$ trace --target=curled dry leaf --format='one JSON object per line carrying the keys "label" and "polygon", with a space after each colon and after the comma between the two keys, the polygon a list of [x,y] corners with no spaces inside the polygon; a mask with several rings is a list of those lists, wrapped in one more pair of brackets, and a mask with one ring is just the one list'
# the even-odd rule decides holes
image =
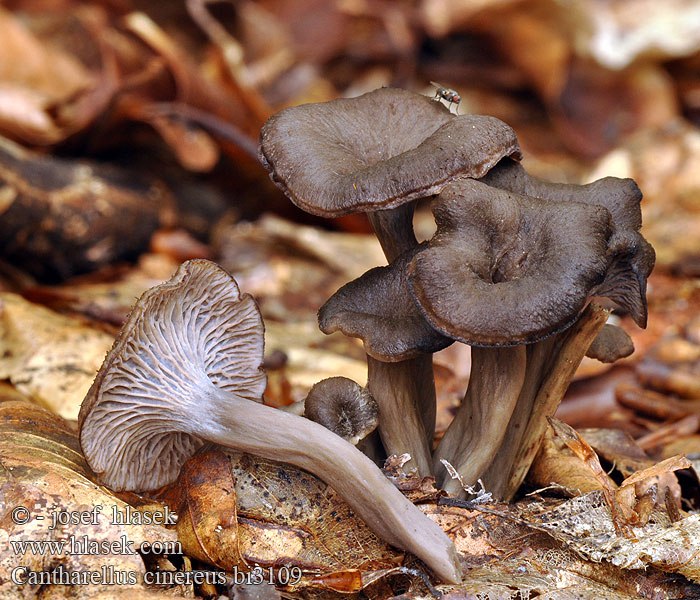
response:
{"label": "curled dry leaf", "polygon": [[[58,597],[92,598],[97,592],[107,594],[115,589],[140,595],[146,590],[142,579],[147,567],[138,551],[144,542],[176,542],[175,534],[159,525],[121,524],[113,522],[114,510],[124,516],[127,505],[93,482],[91,473],[80,451],[76,435],[64,420],[44,409],[27,402],[8,401],[0,404],[0,597],[32,598],[42,586],[16,585],[11,578],[12,570],[23,565],[34,571],[50,571],[57,567],[76,576],[75,572],[97,572],[97,581],[89,581],[90,585],[47,586]],[[87,514],[86,522],[78,524],[63,524],[59,521],[53,530],[53,519],[64,511]],[[80,553],[72,544],[79,543],[86,547],[86,542],[111,544],[106,552]],[[20,506],[27,507],[31,519],[25,524],[18,523],[12,511]],[[27,541],[52,542],[54,547],[44,547],[44,552],[37,552],[21,545]]]}
{"label": "curled dry leaf", "polygon": [[59,104],[70,100],[94,84],[93,77],[79,61],[62,51],[46,46],[13,16],[3,9],[0,13],[0,36],[3,40],[3,51],[0,59],[0,131],[36,143],[50,143],[62,138],[61,132],[50,114],[52,108]]}
{"label": "curled dry leaf", "polygon": [[599,485],[580,490],[580,492],[598,489],[602,491],[610,507],[616,531],[628,537],[632,536],[629,526],[634,525],[643,525],[649,520],[651,510],[656,504],[657,495],[661,500],[660,504],[671,502],[674,508],[680,505],[680,488],[673,472],[679,469],[689,468],[691,464],[686,457],[675,456],[656,464],[645,455],[641,447],[628,438],[621,432],[612,432],[607,437],[604,430],[589,432],[589,436],[596,440],[606,454],[606,458],[614,462],[616,457],[620,456],[619,469],[628,476],[618,487],[602,468],[596,453],[586,440],[572,428],[560,421],[551,418],[550,423],[555,433],[577,457]]}
{"label": "curled dry leaf", "polygon": [[[180,495],[178,534],[186,553],[224,569],[245,568],[253,565],[299,567],[304,576],[298,582],[290,581],[289,590],[311,587],[358,591],[374,580],[374,572],[392,568],[403,561],[404,555],[392,549],[376,537],[331,488],[312,475],[288,464],[274,462],[233,451],[212,450],[195,456],[186,463],[174,491]],[[352,589],[342,589],[342,581],[350,582]]]}
{"label": "curled dry leaf", "polygon": [[43,307],[33,304],[14,294],[0,294],[0,378],[10,380],[16,388],[65,418],[76,419],[83,398],[113,341],[113,337],[102,331],[87,326],[76,319],[57,314]]}
{"label": "curled dry leaf", "polygon": [[[553,484],[564,487],[573,495],[581,494],[601,489],[601,484],[599,480],[583,462],[570,450],[565,442],[553,432],[552,428],[548,428],[544,439],[527,477],[527,481],[532,485],[538,488],[545,488]],[[614,486],[614,484],[610,481],[607,485]]]}
{"label": "curled dry leaf", "polygon": [[615,495],[616,485],[603,469],[596,453],[584,439],[571,427],[565,423],[554,418],[548,418],[549,425],[555,433],[587,468],[599,484],[612,513],[612,519],[615,526],[615,531],[630,537],[626,513],[621,513],[621,508]]}
{"label": "curled dry leaf", "polygon": [[606,561],[626,569],[638,569],[654,566],[666,572],[678,573],[696,583],[700,583],[700,517],[696,514],[687,515],[677,522],[672,522],[665,510],[653,509],[645,526],[630,527],[631,537],[625,537],[617,533],[611,515],[609,505],[602,492],[596,491],[567,501],[553,509],[545,509],[529,516],[529,521],[578,553],[595,562]]}

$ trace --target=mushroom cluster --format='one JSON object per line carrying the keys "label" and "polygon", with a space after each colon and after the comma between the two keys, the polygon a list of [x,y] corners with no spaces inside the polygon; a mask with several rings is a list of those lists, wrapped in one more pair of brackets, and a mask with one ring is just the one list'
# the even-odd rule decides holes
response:
{"label": "mushroom cluster", "polygon": [[[340,288],[319,310],[319,327],[326,333],[337,331],[363,340],[368,362],[367,388],[343,378],[327,379],[311,388],[303,417],[268,407],[259,402],[267,381],[261,368],[265,331],[257,305],[222,268],[204,259],[185,262],[171,280],[146,292],[135,304],[84,401],[79,416],[81,446],[89,463],[102,482],[116,490],[152,490],[174,481],[184,461],[208,442],[305,468],[331,485],[382,539],[419,557],[445,582],[458,583],[462,577],[455,547],[445,533],[400,493],[375,464],[386,454],[411,454],[411,466],[422,476],[433,475],[444,489],[458,496],[481,477],[496,497],[509,498],[521,483],[552,415],[586,352],[608,362],[631,352],[630,339],[619,329],[604,326],[609,311],[590,301],[597,296],[608,297],[642,326],[646,325],[646,280],[654,265],[654,251],[641,235],[640,191],[633,181],[607,178],[585,186],[547,184],[532,177],[518,164],[521,154],[513,129],[493,117],[456,115],[432,99],[402,90],[379,89],[359,97],[284,109],[268,121],[261,132],[260,157],[273,179],[298,206],[317,215],[334,216],[365,211],[389,261]],[[436,412],[432,354],[457,340],[472,347],[471,377],[461,406],[435,451],[433,445]],[[415,202],[432,197],[437,231],[431,240],[418,244],[411,224]],[[449,462],[460,477],[452,480],[442,461]]]}
{"label": "mushroom cluster", "polygon": [[[654,264],[654,251],[641,235],[640,191],[632,180],[606,178],[584,186],[545,183],[532,177],[520,166],[521,153],[513,129],[493,117],[454,114],[429,98],[403,90],[384,88],[354,98],[288,108],[270,118],[260,134],[260,157],[274,181],[299,208],[327,218],[365,211],[390,264],[374,268],[337,291],[319,311],[319,326],[324,333],[340,332],[363,340],[368,362],[368,389],[378,403],[380,438],[387,454],[411,454],[410,466],[423,476],[434,475],[449,493],[462,494],[461,481],[451,479],[440,459],[450,461],[464,483],[472,485],[481,477],[495,495],[509,499],[521,483],[543,435],[547,417],[555,411],[585,353],[609,362],[632,351],[628,335],[614,326],[603,327],[610,312],[590,300],[606,296],[643,328],[646,324],[646,280]],[[462,406],[434,452],[435,405],[432,354],[456,340],[472,346],[471,378]],[[419,198],[432,198],[437,231],[431,240],[418,245],[412,225],[414,206]]]}
{"label": "mushroom cluster", "polygon": [[[452,114],[444,105],[424,96],[400,89],[382,88],[355,98],[291,107],[272,116],[261,130],[260,157],[273,179],[297,206],[317,216],[336,217],[361,212],[366,213],[390,264],[417,245],[412,222],[416,201],[437,194],[446,183],[460,177],[482,177],[504,157],[520,158],[520,149],[513,129],[494,117]],[[368,364],[368,387],[379,405],[379,433],[388,454],[410,454],[412,459],[406,466],[425,476],[432,474],[431,448],[435,425],[435,396],[431,353],[452,343],[425,324],[409,295],[395,293],[394,285],[408,289],[401,273],[395,281],[388,281],[381,292],[344,295],[344,300],[323,308],[320,314],[321,328],[326,334],[339,330],[364,341]]]}

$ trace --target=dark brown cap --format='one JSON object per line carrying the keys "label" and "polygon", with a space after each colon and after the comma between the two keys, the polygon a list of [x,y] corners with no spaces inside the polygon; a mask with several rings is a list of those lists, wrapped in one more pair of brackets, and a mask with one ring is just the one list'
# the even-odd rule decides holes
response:
{"label": "dark brown cap", "polygon": [[410,287],[419,305],[432,326],[449,337],[474,345],[508,345],[533,342],[566,328],[584,308],[591,291],[603,279],[607,265],[607,242],[612,232],[611,215],[604,207],[577,202],[563,203],[529,197],[501,190],[471,179],[460,179],[447,185],[434,204],[433,211],[438,226],[436,234],[424,249],[416,254],[409,268]]}
{"label": "dark brown cap", "polygon": [[596,359],[604,363],[612,363],[620,359],[631,355],[634,351],[634,345],[632,340],[625,330],[615,325],[611,324],[605,324],[596,337],[589,348],[586,353],[587,357]]}
{"label": "dark brown cap", "polygon": [[355,446],[378,426],[379,418],[379,412],[378,405],[369,391],[350,379],[343,377],[331,377],[316,383],[309,392],[305,400],[305,416],[328,429]]}
{"label": "dark brown cap", "polygon": [[612,214],[614,230],[608,242],[608,253],[609,263],[605,279],[593,294],[610,298],[630,314],[639,327],[646,327],[647,315],[646,283],[655,263],[655,251],[640,233],[642,218],[640,204],[643,195],[634,180],[606,177],[586,185],[564,184],[546,182],[533,177],[519,163],[505,158],[485,176],[481,180],[491,186],[529,196],[567,202],[574,201],[603,206]]}
{"label": "dark brown cap", "polygon": [[408,286],[407,267],[415,255],[424,246],[419,246],[401,255],[389,266],[374,268],[339,289],[320,309],[318,315],[320,329],[327,334],[339,331],[348,336],[363,339],[366,353],[378,360],[388,362],[397,362],[418,356],[423,353],[432,353],[451,345],[452,340],[440,334],[426,321],[413,300]]}
{"label": "dark brown cap", "polygon": [[509,126],[494,117],[471,115],[454,116],[443,106],[427,97],[401,89],[381,88],[357,97],[288,108],[272,116],[263,127],[260,138],[259,156],[272,178],[295,204],[307,212],[320,216],[335,217],[357,212],[391,209],[412,200],[438,193],[445,183],[458,176],[481,177],[504,156],[521,157],[516,135]]}

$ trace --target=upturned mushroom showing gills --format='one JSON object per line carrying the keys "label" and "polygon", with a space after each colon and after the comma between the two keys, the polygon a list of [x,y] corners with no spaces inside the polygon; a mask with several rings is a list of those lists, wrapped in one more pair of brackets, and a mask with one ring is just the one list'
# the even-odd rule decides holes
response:
{"label": "upturned mushroom showing gills", "polygon": [[[576,367],[605,321],[606,312],[590,307],[581,318],[589,298],[605,288],[611,272],[619,262],[616,227],[611,211],[598,203],[541,199],[498,189],[468,178],[448,184],[433,205],[438,230],[426,247],[417,252],[409,267],[409,282],[417,304],[431,325],[443,334],[472,345],[472,374],[463,404],[435,452],[435,467],[441,457],[450,461],[468,485],[490,472],[495,478],[488,489],[506,497],[513,493],[512,462],[524,451],[521,444],[536,448],[538,441],[523,430],[539,431],[545,416],[532,414],[533,406],[548,400],[548,411],[562,396]],[[459,483],[443,475],[442,486],[452,493],[460,493]],[[498,453],[507,455],[496,470]],[[622,295],[631,292],[612,287]]]}
{"label": "upturned mushroom showing gills", "polygon": [[183,462],[208,441],[269,459],[288,462],[311,472],[334,488],[373,531],[389,543],[416,554],[445,581],[459,582],[460,570],[454,546],[442,530],[410,502],[386,479],[376,465],[348,442],[310,420],[260,404],[266,381],[260,366],[263,358],[264,332],[262,319],[253,298],[240,292],[234,279],[216,264],[202,259],[185,262],[171,280],[148,291],[139,299],[111,349],[83,403],[79,417],[81,445],[87,460],[104,484],[116,490],[152,490],[174,481]]}
{"label": "upturned mushroom showing gills", "polygon": [[[514,130],[501,121],[490,116],[452,114],[446,107],[428,97],[401,89],[381,88],[357,97],[288,108],[272,116],[261,130],[259,152],[260,160],[270,172],[273,180],[297,206],[315,215],[331,218],[365,211],[380,242],[389,263],[417,244],[412,223],[415,202],[439,192],[446,183],[459,176],[481,177],[504,157],[520,158],[520,150]],[[409,366],[394,360],[381,368],[388,382],[372,390],[377,401],[385,405],[393,401],[390,397],[383,400],[378,395],[392,390],[391,380],[408,383],[397,393],[401,396],[413,395],[408,404],[417,405],[425,420],[422,426],[432,441],[435,418],[435,396],[431,355],[415,356]],[[406,422],[408,427],[415,420],[411,415]],[[419,469],[423,476],[431,473]]]}

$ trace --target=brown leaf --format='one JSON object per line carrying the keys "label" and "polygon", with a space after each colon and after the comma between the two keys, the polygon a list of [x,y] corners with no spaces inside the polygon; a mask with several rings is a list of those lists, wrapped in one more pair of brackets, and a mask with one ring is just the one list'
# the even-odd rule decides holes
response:
{"label": "brown leaf", "polygon": [[[0,595],[30,597],[40,588],[32,585],[16,585],[10,577],[13,569],[26,565],[31,571],[50,571],[59,566],[73,578],[80,573],[97,572],[96,580],[88,580],[89,585],[50,586],[55,592],[78,598],[90,597],[100,591],[108,593],[117,583],[119,588],[137,593],[145,588],[142,580],[147,568],[138,552],[144,542],[175,543],[175,534],[158,525],[120,524],[113,519],[116,514],[124,515],[127,505],[93,482],[92,475],[80,451],[76,435],[64,420],[37,406],[26,402],[9,401],[0,404],[0,540]],[[20,544],[27,541],[56,542],[42,552],[33,552]],[[30,517],[26,523],[19,520],[24,514]]]}
{"label": "brown leaf", "polygon": [[601,489],[601,484],[599,480],[583,462],[570,450],[565,442],[549,428],[527,477],[529,483],[534,486],[542,488],[555,484],[562,486],[574,494],[581,494]]}
{"label": "brown leaf", "polygon": [[180,497],[178,512],[179,516],[177,528],[178,536],[187,554],[205,562],[230,571],[240,568],[244,570],[248,567],[241,554],[239,546],[235,485],[229,459],[224,453],[217,451],[210,451],[193,456],[183,466],[176,486]]}
{"label": "brown leaf", "polygon": [[181,490],[181,520],[177,527],[185,551],[209,563],[228,569],[253,565],[298,567],[305,573],[302,582],[290,582],[290,588],[314,586],[335,589],[350,586],[354,591],[370,583],[374,572],[393,567],[402,561],[404,555],[393,550],[376,537],[353,513],[331,488],[310,474],[291,466],[228,450],[213,450],[190,459],[175,487]]}
{"label": "brown leaf", "polygon": [[33,304],[14,294],[0,294],[0,378],[9,379],[17,389],[65,418],[76,419],[81,403],[114,338],[105,332],[87,326],[76,319],[59,315],[43,307]]}
{"label": "brown leaf", "polygon": [[3,50],[0,56],[0,79],[3,83],[0,89],[0,131],[11,133],[34,142],[51,142],[61,138],[60,132],[49,113],[49,109],[55,105],[71,99],[94,84],[93,78],[81,63],[66,53],[46,46],[29,31],[12,15],[4,10],[0,10],[0,37],[3,41]]}

